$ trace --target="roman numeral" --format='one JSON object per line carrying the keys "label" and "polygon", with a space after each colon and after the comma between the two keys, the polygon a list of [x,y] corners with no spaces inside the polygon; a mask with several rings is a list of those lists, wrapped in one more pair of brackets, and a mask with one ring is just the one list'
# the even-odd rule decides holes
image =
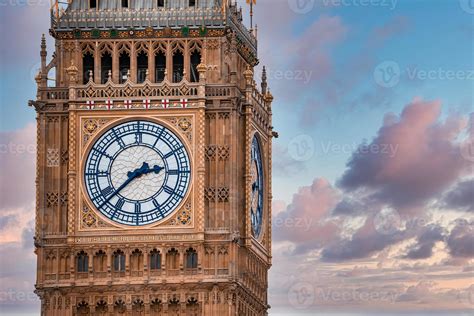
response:
{"label": "roman numeral", "polygon": [[107,196],[115,191],[114,190],[111,186],[109,186],[107,187],[106,188],[102,190],[102,194],[105,196]]}
{"label": "roman numeral", "polygon": [[142,142],[142,133],[138,133],[138,131],[135,135],[135,139],[137,144],[143,143]]}
{"label": "roman numeral", "polygon": [[155,200],[152,201],[152,202],[156,208],[156,209],[160,214],[162,219],[163,217],[164,219],[164,214],[162,213],[160,204]]}
{"label": "roman numeral", "polygon": [[119,199],[115,205],[116,208],[121,210],[123,206],[125,203],[126,202],[122,199]]}
{"label": "roman numeral", "polygon": [[174,189],[170,188],[169,186],[165,186],[164,189],[165,192],[171,195],[175,194]]}
{"label": "roman numeral", "polygon": [[138,214],[141,212],[141,204],[137,202],[135,204],[135,213]]}
{"label": "roman numeral", "polygon": [[174,155],[174,151],[172,151],[163,156],[164,159],[166,159]]}
{"label": "roman numeral", "polygon": [[113,130],[113,135],[114,133],[115,138],[117,141],[120,147],[123,148],[125,147],[125,143],[124,143],[123,139],[118,136],[115,130]]}
{"label": "roman numeral", "polygon": [[182,170],[178,170],[177,169],[173,170],[169,170],[168,173],[170,175],[178,175],[182,173],[189,173],[189,171]]}

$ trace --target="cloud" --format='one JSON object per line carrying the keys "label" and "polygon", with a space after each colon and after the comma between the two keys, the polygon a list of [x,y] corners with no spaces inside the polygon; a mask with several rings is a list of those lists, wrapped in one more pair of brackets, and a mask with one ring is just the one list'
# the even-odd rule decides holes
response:
{"label": "cloud", "polygon": [[372,220],[366,218],[364,225],[355,232],[351,237],[347,238],[340,237],[333,240],[324,247],[321,254],[321,260],[329,262],[336,262],[364,258],[368,257],[384,249],[389,246],[399,242],[406,238],[404,233],[399,231],[392,234],[380,234],[376,231]]}
{"label": "cloud", "polygon": [[446,194],[443,201],[443,205],[445,208],[468,212],[474,212],[474,179],[470,179],[468,180],[459,182],[453,189]]}
{"label": "cloud", "polygon": [[0,132],[0,165],[2,169],[2,178],[0,181],[0,199],[3,203],[0,207],[0,214],[4,215],[3,210],[7,209],[28,207],[35,197],[35,190],[34,190],[36,170],[35,169],[36,145],[36,128],[34,123],[30,123],[23,128],[12,132]]}
{"label": "cloud", "polygon": [[297,244],[296,253],[302,253],[319,247],[320,244],[324,244],[336,236],[339,230],[339,226],[334,221],[325,221],[339,198],[337,191],[324,179],[315,179],[311,186],[301,187],[293,197],[291,204],[285,210],[278,213],[272,220],[274,232],[273,235],[276,241],[288,241]]}
{"label": "cloud", "polygon": [[429,225],[425,230],[425,231],[421,233],[417,239],[417,243],[409,248],[407,254],[403,257],[406,259],[425,259],[430,258],[433,254],[433,248],[438,241],[443,241],[445,237],[445,232],[443,228],[439,226],[435,225]]}
{"label": "cloud", "polygon": [[469,222],[465,220],[460,220],[457,224],[453,229],[447,239],[447,244],[449,248],[450,253],[453,257],[470,258],[474,258],[474,222]]}
{"label": "cloud", "polygon": [[[460,147],[456,140],[464,130],[468,121],[463,117],[449,116],[444,122],[440,122],[441,103],[437,101],[424,101],[416,98],[412,103],[406,106],[400,117],[390,114],[386,116],[384,124],[379,130],[377,136],[368,144],[362,144],[359,150],[354,153],[347,164],[348,168],[338,182],[338,186],[347,193],[365,192],[372,201],[391,205],[401,212],[414,207],[419,207],[442,192],[456,181],[467,168],[467,161],[460,155]],[[384,154],[381,148],[395,148],[395,154]]]}

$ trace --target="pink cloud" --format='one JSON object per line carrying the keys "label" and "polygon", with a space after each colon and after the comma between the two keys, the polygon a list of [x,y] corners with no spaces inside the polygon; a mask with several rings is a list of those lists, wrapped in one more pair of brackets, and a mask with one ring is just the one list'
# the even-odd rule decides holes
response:
{"label": "pink cloud", "polygon": [[[360,150],[353,155],[347,165],[348,169],[337,184],[347,192],[355,192],[359,190],[365,190],[370,192],[370,197],[375,201],[390,204],[402,212],[414,207],[419,207],[445,190],[467,171],[468,163],[460,153],[460,147],[456,140],[466,128],[467,120],[463,117],[449,116],[444,122],[440,121],[441,103],[437,101],[426,101],[415,99],[412,103],[406,106],[399,118],[393,115],[387,115],[383,126],[379,129],[378,134],[370,144],[363,144]],[[396,151],[387,154],[363,149],[380,148],[389,146]]]}
{"label": "pink cloud", "polygon": [[339,226],[333,221],[326,222],[325,220],[330,214],[331,209],[335,206],[339,198],[338,192],[324,179],[315,179],[311,186],[305,187],[301,187],[293,197],[291,204],[287,207],[285,211],[280,211],[273,219],[273,226],[275,239],[281,241],[285,240],[298,244],[297,252],[318,248],[320,244],[325,244],[339,232]]}
{"label": "pink cloud", "polygon": [[34,123],[30,123],[20,130],[9,132],[0,132],[0,166],[2,170],[2,179],[0,182],[0,198],[2,201],[1,210],[5,209],[27,207],[34,201],[35,195],[34,189],[36,172],[35,168],[36,154],[36,127]]}

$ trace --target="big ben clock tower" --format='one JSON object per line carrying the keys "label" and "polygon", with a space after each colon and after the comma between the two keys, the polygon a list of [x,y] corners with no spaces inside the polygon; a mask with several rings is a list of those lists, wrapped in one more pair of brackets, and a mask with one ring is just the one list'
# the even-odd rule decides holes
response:
{"label": "big ben clock tower", "polygon": [[241,12],[229,0],[69,0],[68,4],[52,3],[50,35],[55,39],[55,52],[48,59],[45,37],[41,43],[41,69],[36,78],[38,88],[36,101],[29,101],[37,113],[37,158],[35,251],[37,255],[37,275],[36,292],[41,300],[41,316],[88,315],[267,315],[267,277],[271,262],[271,144],[274,134],[271,121],[271,96],[263,72],[261,87],[257,89],[253,69],[258,64],[256,32],[243,26]]}

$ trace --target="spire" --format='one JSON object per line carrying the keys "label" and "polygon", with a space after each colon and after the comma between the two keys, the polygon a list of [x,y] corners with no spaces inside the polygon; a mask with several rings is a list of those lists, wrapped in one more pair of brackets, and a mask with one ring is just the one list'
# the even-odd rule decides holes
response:
{"label": "spire", "polygon": [[267,77],[266,68],[267,67],[263,66],[262,75],[262,79],[261,86],[262,94],[265,95],[267,91],[268,84],[267,83]]}

